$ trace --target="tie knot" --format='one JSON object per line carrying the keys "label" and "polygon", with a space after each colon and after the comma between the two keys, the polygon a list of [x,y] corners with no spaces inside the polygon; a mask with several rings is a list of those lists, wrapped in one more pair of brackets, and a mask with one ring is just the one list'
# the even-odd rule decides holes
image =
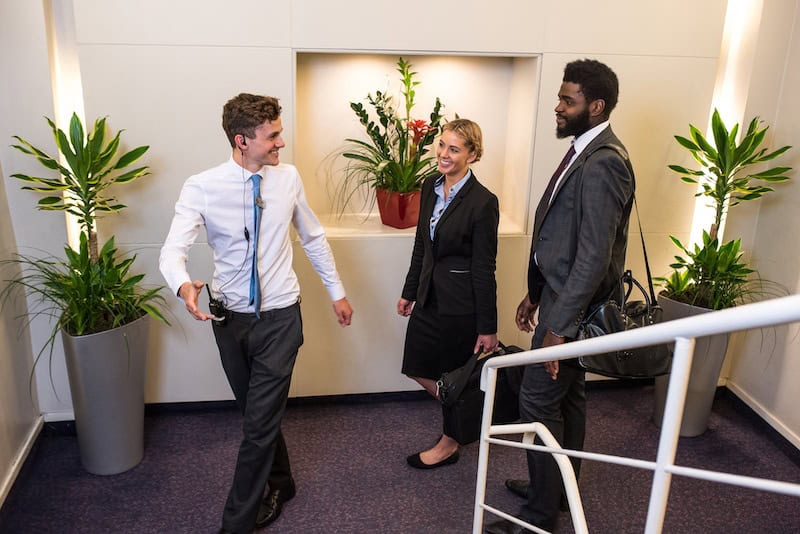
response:
{"label": "tie knot", "polygon": [[259,185],[262,178],[261,177],[259,174],[253,174],[252,176],[251,174],[250,180],[252,180],[254,184]]}

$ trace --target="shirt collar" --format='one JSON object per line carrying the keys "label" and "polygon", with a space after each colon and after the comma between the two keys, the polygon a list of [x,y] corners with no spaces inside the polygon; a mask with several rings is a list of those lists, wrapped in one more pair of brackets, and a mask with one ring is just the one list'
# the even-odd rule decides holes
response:
{"label": "shirt collar", "polygon": [[262,179],[266,177],[265,167],[262,167],[258,172],[254,173],[246,169],[237,163],[232,156],[231,156],[226,164],[226,168],[230,176],[234,177],[238,181],[248,181],[253,174],[259,174],[262,178]]}
{"label": "shirt collar", "polygon": [[[451,188],[451,195],[447,198],[450,198],[459,192],[461,188],[465,185],[467,181],[472,175],[471,169],[468,169],[464,177],[454,184]],[[443,195],[443,191],[445,179],[445,175],[443,173],[434,183],[434,188],[437,194]]]}
{"label": "shirt collar", "polygon": [[592,141],[603,131],[609,126],[609,121],[607,120],[588,130],[573,140],[573,146],[577,157],[588,145]]}

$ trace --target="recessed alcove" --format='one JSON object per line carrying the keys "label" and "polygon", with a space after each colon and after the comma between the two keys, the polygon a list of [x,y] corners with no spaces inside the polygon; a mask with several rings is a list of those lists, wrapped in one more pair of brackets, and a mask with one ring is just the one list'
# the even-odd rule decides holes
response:
{"label": "recessed alcove", "polygon": [[411,62],[418,82],[413,118],[427,120],[437,96],[444,105],[443,112],[448,121],[457,116],[473,120],[481,126],[484,138],[484,157],[472,168],[480,181],[498,196],[501,209],[500,234],[507,235],[524,233],[529,201],[534,129],[539,84],[540,58],[536,55],[513,56],[426,54],[399,52],[380,53],[297,51],[295,55],[296,103],[295,163],[304,179],[308,201],[323,222],[330,237],[357,235],[408,235],[414,230],[396,230],[380,225],[376,208],[368,214],[369,202],[356,197],[342,213],[335,205],[334,191],[341,178],[342,158],[330,157],[343,146],[345,138],[367,139],[364,130],[348,104],[352,101],[366,103],[366,95],[385,90],[395,97],[398,107],[402,106],[401,83],[395,64],[400,55]]}

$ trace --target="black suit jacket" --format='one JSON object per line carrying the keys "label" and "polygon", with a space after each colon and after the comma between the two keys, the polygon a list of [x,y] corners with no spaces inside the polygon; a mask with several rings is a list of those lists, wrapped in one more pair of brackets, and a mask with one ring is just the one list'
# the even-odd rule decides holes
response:
{"label": "black suit jacket", "polygon": [[[540,304],[539,319],[534,341],[541,340],[548,329],[559,335],[574,339],[579,324],[590,305],[605,297],[618,283],[624,268],[629,217],[635,188],[634,177],[629,169],[625,148],[609,126],[589,144],[570,167],[558,187],[540,223],[534,230],[528,276],[529,295],[531,302]],[[545,285],[549,288],[547,299],[540,302]],[[620,150],[602,147],[612,144]]]}
{"label": "black suit jacket", "polygon": [[495,273],[497,248],[497,232],[499,221],[499,206],[497,197],[482,185],[473,174],[455,196],[438,222],[433,241],[430,237],[430,221],[436,201],[434,189],[435,181],[441,176],[429,177],[422,185],[420,212],[410,266],[402,293],[402,297],[423,307],[430,304],[432,290],[438,307],[438,312],[443,315],[459,315],[476,314],[478,334],[493,334],[497,332],[496,289]]}

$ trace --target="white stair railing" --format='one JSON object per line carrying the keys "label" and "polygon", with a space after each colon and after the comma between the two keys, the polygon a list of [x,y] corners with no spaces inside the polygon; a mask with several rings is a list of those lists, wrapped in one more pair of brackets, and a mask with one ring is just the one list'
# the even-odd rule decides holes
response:
{"label": "white stair railing", "polygon": [[[800,497],[800,485],[791,483],[678,466],[674,463],[696,338],[712,335],[791,323],[800,321],[800,294],[746,305],[587,340],[495,357],[485,363],[481,379],[481,387],[486,393],[482,420],[473,526],[473,534],[482,532],[484,510],[505,518],[539,533],[544,531],[485,504],[485,492],[487,477],[489,444],[503,445],[553,454],[562,473],[576,533],[588,532],[574,473],[567,457],[572,457],[640,468],[654,471],[644,534],[657,534],[662,531],[672,474]],[[495,393],[497,369],[591,355],[632,348],[674,342],[675,347],[656,460],[652,462],[625,457],[562,449],[542,424],[536,423],[501,425],[491,425]],[[523,442],[499,439],[492,436],[524,433]],[[538,434],[545,445],[533,445],[533,434]]]}

